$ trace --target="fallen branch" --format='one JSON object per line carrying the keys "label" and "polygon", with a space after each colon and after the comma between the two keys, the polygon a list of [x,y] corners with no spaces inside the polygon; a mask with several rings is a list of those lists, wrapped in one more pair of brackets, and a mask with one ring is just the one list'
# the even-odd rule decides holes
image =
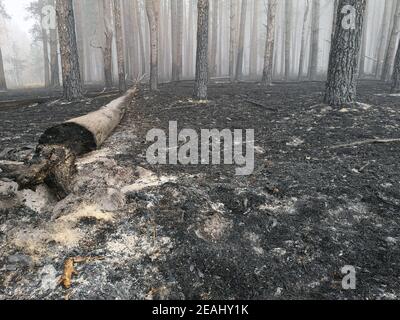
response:
{"label": "fallen branch", "polygon": [[332,149],[347,148],[352,147],[369,144],[381,144],[396,143],[400,142],[400,139],[367,139],[369,140],[357,141],[352,143],[346,144],[338,145],[331,147]]}
{"label": "fallen branch", "polygon": [[75,164],[76,158],[91,151],[98,149],[110,135],[121,121],[127,108],[131,103],[137,92],[136,86],[126,92],[126,94],[114,100],[99,110],[54,126],[46,130],[40,138],[35,154],[29,164],[9,175],[17,177],[16,181],[19,185],[21,189],[29,188],[33,188],[45,182],[52,189],[59,198],[63,198],[70,193],[72,178],[76,171]]}

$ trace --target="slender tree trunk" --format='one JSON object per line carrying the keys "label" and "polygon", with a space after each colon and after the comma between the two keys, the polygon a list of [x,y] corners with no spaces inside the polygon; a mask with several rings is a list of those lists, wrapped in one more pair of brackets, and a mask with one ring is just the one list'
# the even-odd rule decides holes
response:
{"label": "slender tree trunk", "polygon": [[251,47],[250,68],[250,74],[253,78],[257,78],[258,64],[258,37],[259,19],[260,7],[261,1],[257,0],[254,0],[253,13],[252,29],[251,40]]}
{"label": "slender tree trunk", "polygon": [[215,77],[217,72],[217,60],[216,62],[217,57],[218,35],[218,29],[219,31],[218,24],[219,24],[218,17],[218,2],[221,0],[212,0],[212,22],[211,27],[212,25],[211,38],[210,55],[209,72],[209,76],[211,77]]}
{"label": "slender tree trunk", "polygon": [[172,81],[179,81],[182,76],[182,65],[183,55],[182,57],[183,49],[183,2],[180,0],[171,0],[171,13],[172,15],[171,20],[171,24],[172,34],[171,32],[172,40]]}
{"label": "slender tree trunk", "polygon": [[382,22],[379,33],[381,35],[377,49],[378,55],[375,72],[375,77],[377,78],[381,76],[383,69],[383,65],[385,57],[386,49],[386,44],[387,44],[390,25],[390,19],[387,18],[391,15],[391,12],[392,2],[388,0],[385,0],[385,7]]}
{"label": "slender tree trunk", "polygon": [[399,92],[400,92],[400,42],[399,42],[395,59],[394,68],[392,79],[392,86],[391,91],[392,93]]}
{"label": "slender tree trunk", "polygon": [[209,14],[209,0],[198,0],[198,10],[197,33],[197,43],[196,66],[196,77],[194,91],[194,98],[200,100],[207,100],[208,70],[208,36]]}
{"label": "slender tree trunk", "polygon": [[2,51],[0,47],[0,91],[5,91],[7,90],[7,86],[5,76],[3,60]]}
{"label": "slender tree trunk", "polygon": [[42,28],[42,35],[43,53],[44,73],[45,86],[47,89],[50,85],[50,79],[49,60],[49,47],[48,49],[49,42],[49,38],[46,30]]}
{"label": "slender tree trunk", "polygon": [[306,50],[307,38],[307,24],[310,6],[310,0],[306,0],[306,5],[304,14],[302,30],[301,43],[300,53],[299,64],[298,80],[301,80],[305,70],[304,66]]}
{"label": "slender tree trunk", "polygon": [[264,57],[264,65],[262,82],[266,85],[271,85],[272,81],[273,71],[273,64],[275,41],[276,18],[277,6],[277,0],[268,0],[268,14],[266,42],[266,47]]}
{"label": "slender tree trunk", "polygon": [[292,27],[291,29],[292,21],[291,22],[292,14],[292,0],[285,0],[285,80],[288,81],[290,77],[290,64],[291,42],[291,37]]}
{"label": "slender tree trunk", "polygon": [[150,41],[151,49],[150,56],[151,54],[150,63],[150,90],[158,90],[158,64],[159,56],[158,58],[159,42],[159,28],[158,24],[159,18],[158,19],[159,9],[159,0],[146,0],[146,9],[149,23],[150,33]]}
{"label": "slender tree trunk", "polygon": [[74,14],[72,0],[57,0],[56,5],[58,29],[60,41],[60,47],[62,66],[64,98],[70,101],[74,99],[78,99],[82,97],[82,86],[79,65],[78,51],[77,46],[75,30]]}
{"label": "slender tree trunk", "polygon": [[[325,103],[334,106],[340,106],[354,103],[356,100],[356,86],[358,71],[358,61],[363,30],[364,14],[366,6],[366,0],[340,0],[339,5],[337,22],[337,26],[343,26],[336,28],[330,55],[328,73],[328,78],[326,86],[325,99]],[[346,6],[352,6],[355,10],[354,25],[346,24],[348,20],[346,15],[342,14],[342,9]]]}
{"label": "slender tree trunk", "polygon": [[236,71],[236,75],[235,79],[237,80],[241,78],[243,73],[244,48],[245,32],[246,23],[247,7],[247,0],[242,0],[241,12],[240,23],[240,29],[239,36],[238,51],[237,58]]}
{"label": "slender tree trunk", "polygon": [[319,46],[319,32],[320,26],[319,28],[320,18],[320,0],[313,0],[312,11],[312,31],[311,42],[310,65],[310,77],[312,81],[317,80],[318,74],[318,68]]}
{"label": "slender tree trunk", "polygon": [[229,76],[232,82],[235,78],[235,58],[237,39],[237,1],[239,0],[230,0],[230,38],[229,59]]}
{"label": "slender tree trunk", "polygon": [[[361,43],[360,58],[359,56],[360,61],[359,66],[359,78],[363,78],[365,75],[365,63],[367,52],[367,42],[368,30],[368,26],[366,22],[363,28],[363,33]],[[365,12],[365,21],[368,21],[368,0],[367,2]]]}
{"label": "slender tree trunk", "polygon": [[125,68],[124,52],[123,35],[122,29],[121,10],[121,5],[120,0],[113,0],[113,7],[115,23],[116,42],[117,48],[118,71],[119,79],[119,89],[122,93],[126,91]]}
{"label": "slender tree trunk", "polygon": [[75,9],[74,12],[75,12],[76,30],[76,34],[78,50],[80,69],[81,78],[83,83],[85,82],[85,40],[86,40],[84,36],[85,31],[85,27],[84,25],[85,21],[83,15],[83,1],[81,0],[75,0],[73,4]]}
{"label": "slender tree trunk", "polygon": [[110,0],[103,0],[104,22],[104,27],[105,43],[102,49],[103,52],[104,68],[105,84],[106,88],[110,88],[113,86],[112,63],[112,52],[113,36],[111,10],[111,5]]}
{"label": "slender tree trunk", "polygon": [[59,69],[58,48],[58,43],[57,30],[55,29],[50,29],[50,64],[51,72],[50,76],[51,80],[51,87],[55,88],[60,86],[59,73]]}
{"label": "slender tree trunk", "polygon": [[390,37],[389,44],[384,64],[382,75],[382,80],[389,81],[391,76],[393,63],[396,53],[396,47],[397,45],[398,37],[400,30],[400,1],[397,1],[394,20],[393,26]]}

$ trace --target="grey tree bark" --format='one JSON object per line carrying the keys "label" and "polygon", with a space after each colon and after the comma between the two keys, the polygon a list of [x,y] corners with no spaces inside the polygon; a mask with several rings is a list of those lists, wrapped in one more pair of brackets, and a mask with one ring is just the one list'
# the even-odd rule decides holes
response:
{"label": "grey tree bark", "polygon": [[320,18],[320,0],[313,0],[312,9],[312,25],[311,44],[310,63],[310,67],[309,72],[311,80],[317,80],[318,74],[318,69],[319,47],[319,32],[320,26],[319,28]]}
{"label": "grey tree bark", "polygon": [[1,47],[0,48],[0,89],[1,91],[5,91],[7,90],[7,86],[6,81],[4,69],[3,59]]}
{"label": "grey tree bark", "polygon": [[182,76],[182,62],[183,40],[183,4],[181,0],[171,0],[171,15],[172,13],[171,23],[172,51],[172,81],[179,81]]}
{"label": "grey tree bark", "polygon": [[[375,71],[375,76],[376,78],[380,78],[382,74],[383,70],[383,66],[385,58],[386,48],[386,44],[387,44],[390,25],[390,19],[383,19],[380,28],[379,34],[381,35],[377,49],[378,54],[377,57],[377,61]],[[391,12],[392,2],[388,0],[386,0],[385,3],[384,13],[383,17],[389,17]]]}
{"label": "grey tree bark", "polygon": [[209,72],[209,76],[211,77],[215,77],[217,72],[217,52],[219,23],[218,18],[218,12],[219,8],[218,3],[221,0],[212,0],[212,20],[211,18],[212,23],[211,24],[212,28],[210,36],[211,36],[209,40],[211,40],[210,47],[210,53]]}
{"label": "grey tree bark", "polygon": [[301,41],[300,56],[299,61],[299,65],[298,80],[302,80],[301,79],[305,71],[305,66],[304,66],[307,40],[307,24],[310,6],[310,0],[306,0],[306,5],[303,20],[302,32]]}
{"label": "grey tree bark", "polygon": [[50,77],[50,81],[51,87],[60,87],[59,70],[58,47],[58,41],[57,30],[55,29],[50,29],[50,70],[51,68]]}
{"label": "grey tree bark", "polygon": [[271,85],[272,81],[273,71],[273,64],[275,41],[276,18],[277,6],[277,0],[269,0],[268,3],[267,31],[266,40],[266,45],[264,57],[264,61],[263,76],[262,81],[264,85]]}
{"label": "grey tree bark", "polygon": [[237,39],[237,10],[238,12],[237,5],[237,0],[230,0],[230,37],[229,58],[229,77],[232,82],[235,78],[235,58]]}
{"label": "grey tree bark", "polygon": [[250,69],[250,73],[251,77],[255,78],[257,77],[258,65],[258,37],[259,19],[260,7],[261,1],[257,0],[254,0],[253,9],[253,14],[252,29],[251,38]]}
{"label": "grey tree bark", "polygon": [[197,43],[196,66],[196,71],[194,91],[194,98],[198,100],[207,100],[208,70],[208,49],[209,7],[209,0],[198,0],[198,10],[197,33]]}
{"label": "grey tree bark", "polygon": [[104,68],[105,84],[106,88],[110,88],[113,86],[112,65],[112,53],[113,35],[114,37],[112,26],[112,15],[111,4],[110,0],[103,0],[104,24],[104,28],[105,42],[102,48],[104,64]]}
{"label": "grey tree bark", "polygon": [[[360,48],[363,29],[363,23],[366,4],[366,0],[340,0],[338,9],[337,26],[342,26],[336,28],[334,36],[329,60],[328,77],[326,88],[324,102],[332,106],[339,106],[351,104],[356,101],[356,89]],[[347,5],[348,12],[342,13]],[[351,8],[356,9],[353,16]],[[351,23],[354,18],[354,24]]]}
{"label": "grey tree bark", "polygon": [[393,64],[395,59],[397,42],[399,37],[400,29],[400,1],[397,1],[393,25],[390,36],[388,49],[386,54],[381,80],[389,81],[391,77]]}
{"label": "grey tree bark", "polygon": [[291,41],[292,23],[291,18],[292,20],[292,0],[286,0],[285,3],[285,81],[289,80],[290,76],[290,65]]}
{"label": "grey tree bark", "polygon": [[118,69],[119,83],[119,90],[124,93],[126,90],[125,67],[124,52],[123,34],[122,29],[121,8],[121,4],[120,0],[113,0],[113,8],[115,23],[116,42],[117,52]]}
{"label": "grey tree bark", "polygon": [[242,0],[242,4],[241,8],[239,34],[238,51],[237,55],[236,74],[235,79],[237,80],[241,78],[243,73],[244,48],[245,32],[246,23],[247,9],[247,1],[249,0]]}
{"label": "grey tree bark", "polygon": [[56,6],[58,30],[60,41],[60,47],[62,67],[63,85],[63,97],[67,100],[71,101],[72,100],[81,98],[83,96],[82,91],[81,75],[80,74],[78,53],[75,29],[74,13],[73,8],[72,0],[57,0]]}
{"label": "grey tree bark", "polygon": [[151,57],[150,58],[150,90],[158,90],[158,63],[159,55],[158,57],[159,43],[159,27],[158,23],[159,19],[158,14],[159,16],[159,0],[146,0],[146,10],[148,18],[150,31],[150,44],[151,48],[150,53]]}
{"label": "grey tree bark", "polygon": [[393,93],[397,92],[396,93],[400,92],[400,42],[399,42],[395,59],[394,65],[394,69],[392,79],[392,85],[391,92]]}

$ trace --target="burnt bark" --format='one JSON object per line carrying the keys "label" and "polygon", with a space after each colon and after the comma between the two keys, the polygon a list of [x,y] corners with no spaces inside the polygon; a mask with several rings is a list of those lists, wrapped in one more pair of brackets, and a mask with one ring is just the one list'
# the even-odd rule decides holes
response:
{"label": "burnt bark", "polygon": [[58,47],[58,42],[57,31],[56,29],[50,29],[50,71],[51,69],[50,76],[50,83],[51,87],[60,87],[59,70]]}
{"label": "burnt bark", "polygon": [[291,42],[291,36],[292,28],[291,30],[292,20],[291,22],[292,14],[292,0],[286,0],[285,3],[285,81],[289,80],[290,76],[290,72]]}
{"label": "burnt bark", "polygon": [[63,85],[63,97],[67,100],[71,101],[72,100],[81,98],[83,96],[82,91],[81,75],[80,74],[78,53],[75,30],[74,14],[72,0],[57,0],[56,5],[57,18],[59,38],[60,38],[60,48],[62,65]]}
{"label": "burnt bark", "polygon": [[258,36],[259,20],[260,6],[261,2],[258,0],[254,0],[253,7],[253,19],[252,24],[251,43],[250,64],[250,74],[252,78],[257,78],[258,64]]}
{"label": "burnt bark", "polygon": [[266,43],[266,47],[264,57],[264,61],[263,76],[262,81],[264,85],[269,85],[272,83],[273,69],[274,48],[275,44],[275,36],[276,20],[277,4],[277,0],[268,0],[268,14]]}
{"label": "burnt bark", "polygon": [[394,64],[394,69],[392,79],[392,85],[391,92],[393,93],[397,92],[396,93],[400,92],[400,41],[398,44],[397,51]]}
{"label": "burnt bark", "polygon": [[158,90],[158,63],[159,57],[158,53],[159,43],[159,16],[158,18],[159,10],[159,0],[146,0],[146,10],[148,18],[150,31],[150,90]]}
{"label": "burnt bark", "polygon": [[[342,26],[336,28],[334,36],[329,60],[328,77],[325,94],[325,103],[334,106],[339,106],[351,104],[356,101],[356,85],[358,73],[358,67],[360,48],[363,29],[363,23],[366,4],[366,0],[340,0],[337,17],[337,26]],[[354,19],[354,24],[351,23],[352,16]],[[351,8],[354,8],[354,16]],[[348,10],[346,13],[346,7]],[[351,22],[348,24],[345,22]]]}
{"label": "burnt bark", "polygon": [[124,54],[123,33],[122,27],[121,10],[121,4],[120,0],[113,0],[113,8],[115,23],[116,42],[117,50],[118,71],[119,83],[119,89],[122,93],[126,91],[125,66]]}
{"label": "burnt bark", "polygon": [[182,63],[183,41],[183,4],[181,0],[171,0],[171,12],[172,16],[171,21],[171,27],[172,31],[171,35],[172,39],[172,81],[179,81],[182,76]]}
{"label": "burnt bark", "polygon": [[311,42],[310,65],[309,69],[309,73],[311,80],[317,80],[318,74],[318,68],[319,46],[319,33],[320,25],[319,27],[320,19],[320,0],[313,0],[312,7],[312,25]]}
{"label": "burnt bark", "polygon": [[0,90],[4,91],[7,90],[7,86],[5,76],[3,60],[2,51],[0,46]]}
{"label": "burnt bark", "polygon": [[303,20],[302,32],[301,41],[300,56],[299,61],[299,65],[298,80],[302,80],[301,79],[305,71],[305,66],[304,66],[306,50],[307,36],[307,24],[310,6],[310,0],[306,0],[306,5]]}
{"label": "burnt bark", "polygon": [[106,88],[110,88],[113,86],[112,65],[112,55],[113,33],[112,26],[111,9],[110,0],[103,0],[104,24],[104,30],[105,40],[104,47],[102,48],[104,64],[104,70],[105,84]]}
{"label": "burnt bark", "polygon": [[208,70],[208,35],[209,13],[209,0],[198,0],[198,10],[197,33],[197,43],[196,66],[196,75],[194,91],[194,98],[198,100],[207,100]]}
{"label": "burnt bark", "polygon": [[242,0],[242,4],[241,8],[239,34],[238,51],[237,55],[236,74],[235,79],[237,80],[241,78],[243,73],[244,48],[245,32],[246,22],[247,4],[247,0]]}
{"label": "burnt bark", "polygon": [[212,15],[212,25],[211,23],[212,28],[209,41],[210,41],[210,53],[209,72],[209,76],[211,77],[215,77],[217,72],[217,60],[216,62],[217,56],[218,34],[218,29],[219,31],[218,24],[219,24],[218,17],[218,2],[221,0],[212,0],[212,11],[211,9]]}
{"label": "burnt bark", "polygon": [[230,37],[229,58],[229,77],[232,82],[235,78],[235,57],[237,41],[237,20],[238,22],[237,15],[237,0],[230,0]]}

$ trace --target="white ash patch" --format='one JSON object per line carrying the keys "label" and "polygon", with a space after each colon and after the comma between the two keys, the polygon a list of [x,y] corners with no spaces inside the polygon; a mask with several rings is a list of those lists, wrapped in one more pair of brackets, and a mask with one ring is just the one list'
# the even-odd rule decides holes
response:
{"label": "white ash patch", "polygon": [[301,145],[304,144],[304,140],[301,139],[297,137],[293,137],[291,141],[286,143],[287,146],[296,147]]}
{"label": "white ash patch", "polygon": [[169,182],[173,182],[177,180],[177,176],[163,176],[159,177],[151,171],[143,168],[139,166],[136,171],[138,178],[133,184],[127,185],[122,188],[121,191],[126,194],[126,193],[140,191],[151,187],[155,187],[160,186]]}
{"label": "white ash patch", "polygon": [[270,203],[266,203],[262,205],[261,205],[257,208],[262,211],[266,211],[275,215],[282,214],[294,214],[297,212],[296,208],[296,204],[298,201],[298,199],[293,197],[284,201],[275,200]]}
{"label": "white ash patch", "polygon": [[217,242],[223,238],[221,237],[225,237],[229,235],[231,229],[232,229],[233,225],[232,221],[225,218],[219,213],[215,213],[209,218],[203,221],[197,230],[195,230],[195,234],[201,239],[206,241]]}

